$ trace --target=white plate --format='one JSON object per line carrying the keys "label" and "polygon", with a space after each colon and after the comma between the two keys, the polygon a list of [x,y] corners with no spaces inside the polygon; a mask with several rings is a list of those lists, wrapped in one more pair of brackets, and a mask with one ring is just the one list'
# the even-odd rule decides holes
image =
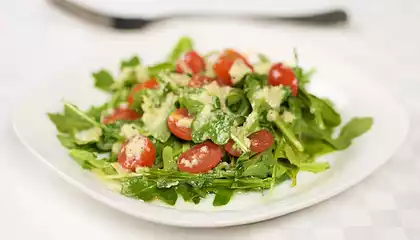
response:
{"label": "white plate", "polygon": [[[394,98],[354,70],[342,63],[333,53],[313,47],[309,38],[303,38],[292,31],[273,31],[268,28],[261,28],[250,23],[198,22],[189,24],[187,28],[175,22],[167,22],[147,30],[140,38],[134,34],[106,36],[101,36],[102,42],[87,43],[78,65],[51,77],[51,83],[45,88],[37,91],[16,111],[13,119],[15,131],[24,144],[39,158],[69,182],[103,203],[134,216],[162,224],[192,227],[212,227],[236,225],[260,221],[280,216],[312,205],[336,195],[362,180],[387,161],[403,142],[408,130],[408,118],[406,113]],[[178,200],[175,207],[162,206],[158,203],[146,203],[127,198],[109,190],[90,173],[81,169],[74,161],[69,158],[65,149],[61,147],[56,137],[56,131],[45,112],[62,110],[61,100],[66,99],[82,107],[103,102],[107,96],[93,88],[90,71],[103,67],[117,69],[120,59],[128,57],[132,52],[136,52],[148,63],[164,58],[180,35],[179,29],[184,29],[181,34],[188,34],[196,40],[196,49],[203,52],[228,47],[234,47],[241,50],[267,53],[272,59],[292,61],[292,48],[296,46],[300,54],[301,65],[308,67],[316,66],[317,72],[311,85],[311,90],[322,96],[328,97],[334,102],[345,121],[354,116],[370,116],[374,118],[374,125],[368,133],[355,140],[353,145],[345,151],[335,153],[322,158],[331,162],[331,169],[321,174],[303,173],[299,175],[297,188],[290,188],[288,183],[280,185],[271,193],[236,194],[228,206],[215,208],[211,206],[211,198],[207,199],[197,206]],[[68,58],[79,56],[78,52]],[[232,29],[241,29],[241,31],[232,31]]]}

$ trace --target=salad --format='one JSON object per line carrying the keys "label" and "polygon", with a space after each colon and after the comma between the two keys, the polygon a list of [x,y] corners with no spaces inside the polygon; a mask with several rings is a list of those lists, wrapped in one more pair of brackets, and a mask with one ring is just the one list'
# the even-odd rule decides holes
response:
{"label": "salad", "polygon": [[318,173],[329,169],[329,163],[315,161],[318,156],[348,148],[354,139],[370,129],[374,120],[368,117],[355,117],[345,124],[337,134],[335,130],[341,123],[341,117],[329,100],[318,97],[307,91],[305,87],[314,71],[301,69],[296,52],[294,65],[269,60],[265,55],[260,54],[257,62],[251,63],[246,56],[231,49],[201,54],[194,50],[191,38],[182,37],[164,62],[145,67],[137,56],[121,61],[119,77],[114,77],[105,69],[92,74],[97,88],[110,94],[109,101],[84,111],[65,101],[63,113],[48,113],[49,118],[56,126],[61,144],[69,150],[69,155],[82,167],[98,175],[108,186],[126,196],[147,201],[158,199],[173,206],[180,196],[185,201],[197,204],[209,194],[214,194],[213,206],[227,205],[234,193],[272,189],[281,182],[289,181],[292,187],[296,185],[296,177],[300,171]]}

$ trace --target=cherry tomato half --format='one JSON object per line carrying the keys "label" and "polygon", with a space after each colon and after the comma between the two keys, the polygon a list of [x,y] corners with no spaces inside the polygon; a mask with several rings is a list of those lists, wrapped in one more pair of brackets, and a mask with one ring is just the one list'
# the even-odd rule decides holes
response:
{"label": "cherry tomato half", "polygon": [[130,105],[134,102],[134,97],[135,93],[143,89],[150,89],[157,88],[159,85],[155,78],[153,78],[149,80],[142,83],[140,83],[134,86],[134,87],[128,96],[127,100]]}
{"label": "cherry tomato half", "polygon": [[178,159],[178,167],[181,171],[193,173],[201,173],[206,172],[214,168],[221,161],[222,155],[222,151],[219,146],[207,140],[206,142],[196,145],[180,155]]}
{"label": "cherry tomato half", "polygon": [[286,66],[281,63],[277,63],[272,66],[269,72],[268,76],[268,80],[269,84],[274,86],[282,84],[282,85],[291,87],[292,95],[295,96],[297,95],[298,86],[298,82],[291,68],[290,68]]}
{"label": "cherry tomato half", "polygon": [[135,120],[141,117],[136,111],[126,108],[118,108],[114,110],[112,114],[109,115],[104,117],[102,121],[105,124],[109,124],[113,123],[118,120]]}
{"label": "cherry tomato half", "polygon": [[185,54],[182,59],[179,59],[177,64],[176,67],[176,72],[180,73],[184,73],[185,72],[182,66],[184,64],[185,67],[188,67],[192,74],[193,73],[198,73],[204,70],[205,68],[205,62],[203,58],[196,52],[194,51],[190,51]]}
{"label": "cherry tomato half", "polygon": [[193,87],[198,88],[196,87],[201,87],[213,81],[213,79],[209,77],[196,74],[194,74],[188,84],[189,87]]}
{"label": "cherry tomato half", "polygon": [[[250,150],[253,152],[257,153],[262,152],[271,147],[274,142],[274,138],[272,134],[266,130],[261,130],[251,134],[248,138],[250,139]],[[242,154],[241,150],[233,147],[234,143],[234,141],[232,140],[228,140],[230,141],[226,144],[225,144],[224,148],[229,154],[233,156],[238,157]]]}
{"label": "cherry tomato half", "polygon": [[231,156],[238,157],[242,154],[241,150],[239,149],[234,148],[233,146],[235,143],[232,139],[228,141],[229,142],[224,145],[225,152],[226,150]]}
{"label": "cherry tomato half", "polygon": [[221,85],[227,85],[232,86],[232,83],[231,78],[229,73],[230,69],[235,61],[238,58],[244,61],[245,64],[252,69],[253,69],[252,65],[247,61],[245,57],[242,56],[242,55],[235,51],[230,49],[226,49],[220,56],[213,66],[213,69],[217,77],[217,79]]}
{"label": "cherry tomato half", "polygon": [[169,130],[176,136],[184,140],[192,140],[192,136],[191,135],[192,131],[191,129],[191,125],[193,118],[188,112],[188,110],[184,108],[180,108],[171,113],[169,117],[168,118],[167,122]]}
{"label": "cherry tomato half", "polygon": [[141,135],[137,135],[127,140],[122,146],[120,152],[118,156],[118,163],[124,168],[135,172],[136,167],[151,167],[154,163],[156,151],[154,146],[150,139]]}

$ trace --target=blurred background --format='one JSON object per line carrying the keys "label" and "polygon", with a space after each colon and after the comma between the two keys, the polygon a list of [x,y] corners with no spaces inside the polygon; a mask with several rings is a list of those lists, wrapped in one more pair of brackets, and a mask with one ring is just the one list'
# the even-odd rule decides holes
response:
{"label": "blurred background", "polygon": [[[415,240],[420,239],[420,167],[419,155],[420,134],[420,79],[419,75],[420,59],[420,1],[416,0],[301,0],[297,1],[251,0],[212,1],[122,0],[16,0],[0,2],[0,102],[1,106],[0,167],[4,171],[0,175],[0,186],[3,192],[0,202],[0,227],[2,239],[194,239],[260,239],[269,237],[279,239],[355,239],[401,239]],[[201,21],[200,16],[212,17],[213,21],[256,21],[263,26],[278,27],[279,31],[285,30],[303,33],[317,46],[337,51],[348,64],[374,79],[380,79],[379,84],[395,95],[403,102],[409,113],[411,121],[411,129],[407,141],[391,161],[362,183],[332,199],[303,211],[269,221],[245,226],[219,229],[187,229],[162,226],[132,218],[100,204],[65,182],[25,150],[14,135],[10,122],[10,117],[14,107],[38,86],[47,82],[51,74],[80,65],[87,53],[105,38],[141,39],[148,30],[172,20],[185,25],[185,29],[193,21]],[[331,15],[322,15],[333,10],[340,10]],[[375,89],[365,89],[367,94]],[[344,205],[346,210],[338,212]]]}

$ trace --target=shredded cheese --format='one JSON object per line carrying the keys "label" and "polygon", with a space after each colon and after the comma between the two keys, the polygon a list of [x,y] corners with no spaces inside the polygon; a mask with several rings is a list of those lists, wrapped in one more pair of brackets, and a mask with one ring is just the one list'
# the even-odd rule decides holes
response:
{"label": "shredded cheese", "polygon": [[150,151],[149,150],[146,144],[146,138],[142,136],[138,135],[129,140],[126,146],[125,147],[125,151],[126,157],[127,159],[131,158],[130,159],[134,158],[135,159],[139,159],[141,154],[146,150],[146,151]]}
{"label": "shredded cheese", "polygon": [[252,72],[252,71],[241,58],[235,60],[229,71],[229,75],[231,76],[231,80],[233,84],[234,85],[240,81],[245,75]]}

